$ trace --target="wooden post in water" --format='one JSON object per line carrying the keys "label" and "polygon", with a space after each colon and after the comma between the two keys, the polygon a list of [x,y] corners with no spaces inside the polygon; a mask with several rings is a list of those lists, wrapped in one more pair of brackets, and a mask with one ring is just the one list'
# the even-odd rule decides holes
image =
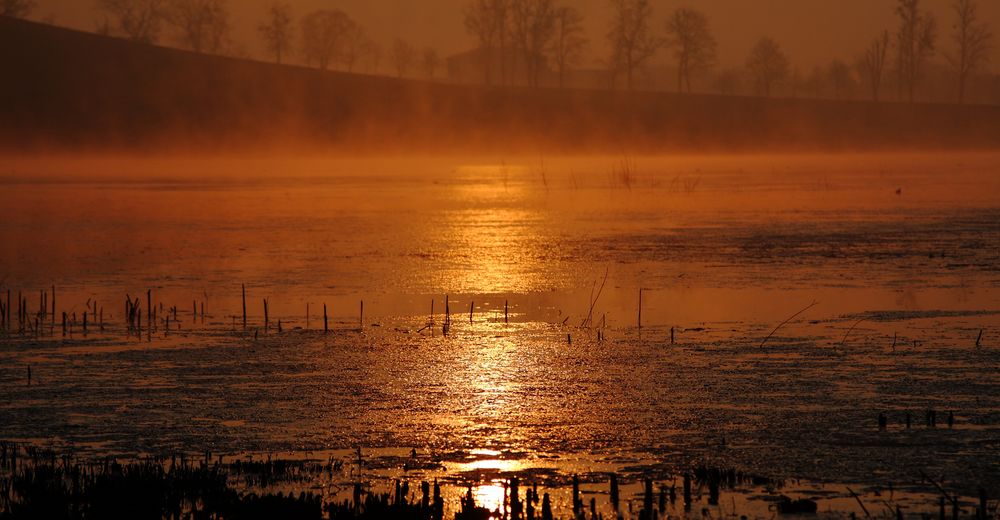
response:
{"label": "wooden post in water", "polygon": [[433,324],[434,322],[434,300],[433,297],[431,301],[430,312],[429,323]]}
{"label": "wooden post in water", "polygon": [[616,474],[612,473],[610,477],[610,499],[613,511],[617,512],[619,509],[619,488],[617,476]]}
{"label": "wooden post in water", "polygon": [[364,302],[365,301],[361,300],[360,305],[359,327],[359,328],[363,330],[364,326]]}
{"label": "wooden post in water", "polygon": [[245,284],[241,284],[242,286],[242,318],[243,330],[246,331],[247,325],[246,302],[246,297]]}
{"label": "wooden post in water", "polygon": [[268,301],[265,297],[263,300],[264,317],[265,327],[265,332],[267,332],[269,328],[269,316]]}
{"label": "wooden post in water", "polygon": [[328,328],[328,319],[327,310],[327,306],[324,302],[323,307],[323,317],[324,329],[324,333],[328,333],[329,329]]}
{"label": "wooden post in water", "polygon": [[471,325],[473,322],[474,305],[474,301],[470,301],[470,304],[469,321]]}
{"label": "wooden post in water", "polygon": [[505,323],[509,323],[508,318],[508,302],[509,301],[505,300],[504,315]]}
{"label": "wooden post in water", "polygon": [[578,476],[574,473],[572,480],[572,500],[573,518],[580,518],[580,510],[582,503],[580,499],[579,480]]}
{"label": "wooden post in water", "polygon": [[643,509],[645,513],[645,518],[649,519],[653,519],[653,484],[652,479],[646,477],[644,484],[644,492]]}
{"label": "wooden post in water", "polygon": [[638,311],[637,326],[640,330],[642,327],[642,298],[643,290],[641,287],[639,290],[638,307]]}

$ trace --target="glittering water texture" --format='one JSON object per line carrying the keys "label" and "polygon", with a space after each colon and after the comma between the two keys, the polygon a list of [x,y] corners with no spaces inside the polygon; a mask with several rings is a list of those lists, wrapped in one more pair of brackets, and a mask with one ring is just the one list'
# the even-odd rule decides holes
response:
{"label": "glittering water texture", "polygon": [[[33,313],[40,293],[55,287],[60,320],[42,317],[40,333],[0,332],[0,436],[85,454],[251,453],[350,460],[355,446],[369,453],[372,477],[412,476],[475,483],[480,504],[502,503],[501,477],[520,473],[563,486],[574,472],[596,493],[608,471],[620,472],[632,486],[644,475],[668,482],[695,465],[733,467],[774,478],[905,488],[932,504],[935,490],[920,482],[922,472],[944,478],[964,494],[1000,483],[996,453],[1000,445],[1000,182],[994,155],[961,156],[838,156],[754,157],[312,161],[245,160],[9,162],[1,190],[0,287],[23,292]],[[156,329],[129,335],[122,315],[126,293],[144,303],[147,288],[158,310]],[[86,334],[81,317],[93,302],[103,311],[103,333],[91,315]],[[248,288],[249,329],[241,327],[241,283]],[[815,300],[816,305],[761,342],[779,323]],[[855,507],[840,487],[828,504]],[[64,310],[76,324],[63,337],[60,321]],[[938,427],[924,426],[929,409],[937,410]],[[323,304],[327,305],[331,332],[323,334]],[[885,413],[890,426],[879,432],[877,414]],[[269,327],[263,325],[263,298],[268,298]]]}

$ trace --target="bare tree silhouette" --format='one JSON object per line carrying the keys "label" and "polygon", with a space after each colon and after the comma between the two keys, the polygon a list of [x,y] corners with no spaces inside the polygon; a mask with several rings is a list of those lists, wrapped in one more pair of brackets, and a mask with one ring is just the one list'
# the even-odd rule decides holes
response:
{"label": "bare tree silhouette", "polygon": [[828,80],[833,90],[833,97],[836,99],[846,99],[851,97],[853,92],[854,81],[851,75],[851,68],[843,61],[836,59],[829,64],[827,71]]}
{"label": "bare tree silhouette", "polygon": [[406,76],[416,57],[416,51],[412,45],[402,39],[398,38],[394,40],[390,56],[397,73],[398,77],[402,78]]}
{"label": "bare tree silhouette", "polygon": [[292,43],[293,33],[292,10],[290,5],[286,2],[276,2],[270,4],[267,9],[267,19],[258,28],[268,51],[274,54],[276,63],[281,64],[285,56],[290,54]]}
{"label": "bare tree silhouette", "polygon": [[954,0],[953,8],[957,17],[954,36],[957,54],[946,54],[947,59],[956,68],[958,83],[958,104],[964,103],[969,77],[979,70],[989,59],[992,35],[988,23],[979,23],[978,3],[974,0]]}
{"label": "bare tree silhouette", "polygon": [[166,4],[164,0],[98,0],[98,7],[108,18],[106,29],[106,34],[120,34],[134,41],[144,43],[155,43],[159,36],[163,19],[166,13]]}
{"label": "bare tree silhouette", "polygon": [[920,0],[899,0],[896,10],[900,20],[900,26],[897,36],[897,68],[899,93],[901,99],[905,90],[908,100],[912,103],[915,97],[915,89],[921,78],[925,62],[934,53],[936,33],[936,24],[932,15],[920,10]]}
{"label": "bare tree silhouette", "polygon": [[482,55],[485,80],[488,85],[493,83],[494,58],[499,57],[500,71],[500,83],[506,83],[507,79],[506,69],[508,60],[507,53],[509,25],[510,19],[510,0],[474,0],[466,7],[464,22],[467,32],[478,39],[479,44]]}
{"label": "bare tree silhouette", "polygon": [[378,71],[381,63],[383,53],[382,48],[378,43],[366,37],[361,50],[361,56],[366,66],[366,70],[370,73],[374,73]]}
{"label": "bare tree silhouette", "polygon": [[634,87],[635,73],[651,58],[655,55],[660,43],[653,35],[649,25],[653,15],[653,10],[649,0],[610,0],[613,12],[611,26],[607,36],[611,44],[612,52],[612,57],[611,61],[615,74],[624,70],[626,78],[626,86],[631,91]]}
{"label": "bare tree silhouette", "polygon": [[789,73],[789,63],[787,57],[773,39],[764,36],[753,48],[747,62],[747,67],[755,79],[759,92],[766,97],[770,97],[774,85],[786,79]]}
{"label": "bare tree silhouette", "polygon": [[859,71],[871,90],[872,100],[878,103],[883,81],[886,61],[890,44],[890,37],[888,31],[884,31],[881,35],[872,42],[859,60],[858,65]]}
{"label": "bare tree silhouette", "polygon": [[535,87],[539,86],[541,71],[545,65],[545,52],[555,34],[555,8],[553,0],[511,0],[511,38],[518,53],[517,57],[523,60],[525,73],[528,84]]}
{"label": "bare tree silhouette", "polygon": [[307,64],[325,70],[341,55],[345,34],[354,22],[341,10],[319,10],[308,14],[302,19],[302,54]]}
{"label": "bare tree silhouette", "polygon": [[177,28],[180,33],[181,42],[196,52],[218,53],[222,51],[228,42],[230,26],[226,0],[171,0],[167,12],[167,20]]}
{"label": "bare tree silhouette", "polygon": [[582,25],[583,17],[575,7],[569,6],[561,6],[555,10],[555,28],[550,51],[555,65],[560,88],[564,86],[566,72],[571,67],[579,64],[583,50],[587,47],[587,42]]}
{"label": "bare tree silhouette", "polygon": [[344,67],[349,72],[353,72],[359,61],[363,59],[370,48],[370,41],[364,29],[357,23],[351,21],[344,29],[344,33],[342,49],[340,60]]}
{"label": "bare tree silhouette", "polygon": [[0,16],[6,16],[20,18],[27,17],[33,10],[35,6],[35,2],[32,0],[0,0]]}
{"label": "bare tree silhouette", "polygon": [[691,80],[693,76],[707,70],[714,64],[717,44],[711,33],[707,17],[701,12],[688,8],[680,8],[675,10],[668,20],[666,29],[668,38],[667,43],[674,51],[677,62],[677,86],[678,92],[691,92]]}
{"label": "bare tree silhouette", "polygon": [[421,59],[421,67],[425,77],[433,79],[436,75],[437,71],[441,64],[441,60],[437,51],[432,48],[426,48],[423,52]]}

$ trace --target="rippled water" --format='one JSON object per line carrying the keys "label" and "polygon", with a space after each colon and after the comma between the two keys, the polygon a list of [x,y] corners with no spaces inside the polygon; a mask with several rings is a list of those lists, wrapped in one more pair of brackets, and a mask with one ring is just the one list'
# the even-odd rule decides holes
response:
{"label": "rippled water", "polygon": [[[293,160],[148,160],[10,161],[1,174],[0,287],[24,292],[33,313],[41,292],[55,289],[58,312],[77,313],[78,323],[64,338],[58,319],[36,336],[0,332],[0,436],[87,454],[202,452],[329,457],[360,445],[390,478],[411,448],[436,470],[419,474],[487,484],[510,472],[541,475],[559,485],[572,473],[591,474],[595,486],[607,470],[668,480],[694,464],[729,466],[777,478],[904,488],[932,493],[919,474],[925,472],[968,494],[1000,481],[1000,180],[998,156],[846,156],[660,158]],[[162,317],[176,305],[178,320],[129,336],[122,315],[126,293],[144,302],[147,288]],[[89,301],[103,307],[104,331],[80,329]],[[248,288],[249,331],[241,327],[241,283]],[[815,300],[814,306],[760,343],[779,323]],[[322,305],[330,308],[332,333],[322,333]],[[262,330],[262,298],[269,298],[270,328]],[[599,292],[592,318],[602,328],[580,326]],[[924,426],[927,409],[938,411],[938,428]],[[886,413],[890,428],[878,431],[877,414]],[[446,293],[452,322],[443,335]],[[191,315],[204,302],[207,317]]]}

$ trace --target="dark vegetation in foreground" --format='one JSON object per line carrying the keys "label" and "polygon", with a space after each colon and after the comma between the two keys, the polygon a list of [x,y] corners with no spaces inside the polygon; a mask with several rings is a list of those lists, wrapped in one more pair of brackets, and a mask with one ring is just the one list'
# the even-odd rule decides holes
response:
{"label": "dark vegetation in foreground", "polygon": [[[83,464],[74,458],[12,443],[0,443],[0,519],[42,518],[55,519],[110,518],[236,518],[240,519],[401,518],[436,520],[444,519],[444,504],[439,483],[420,482],[419,490],[411,490],[408,482],[396,481],[394,491],[381,494],[367,491],[361,482],[354,484],[353,499],[328,501],[315,493],[260,493],[235,489],[265,489],[268,485],[300,481],[303,473],[332,473],[337,463],[271,461],[237,461],[226,463],[207,454],[197,462],[182,457],[154,458],[124,464],[110,458]],[[640,518],[653,518],[680,499],[690,511],[693,484],[709,488],[709,503],[718,505],[720,489],[747,483],[762,485],[771,483],[765,478],[748,476],[736,471],[700,467],[683,476],[683,488],[660,486],[655,494],[652,480],[646,479]],[[501,511],[491,511],[476,504],[470,487],[454,517],[458,520],[499,519],[552,520],[554,516],[549,493],[539,493],[537,485],[521,487],[518,478],[513,477],[507,482],[510,494]],[[594,498],[587,505],[581,497],[578,478],[573,477],[573,517],[599,519]],[[776,506],[783,512],[816,512],[816,505],[813,501],[784,499]],[[610,500],[615,511],[622,508],[617,476],[610,475]]]}
{"label": "dark vegetation in foreground", "polygon": [[259,146],[363,150],[475,150],[567,152],[571,151],[760,150],[951,148],[993,148],[1000,145],[1000,107],[831,101],[594,90],[509,88],[455,85],[330,72],[204,55],[129,42],[0,16],[0,100],[0,149],[13,152],[46,147],[66,150],[189,149]]}
{"label": "dark vegetation in foreground", "polygon": [[[405,518],[419,520],[444,520],[445,506],[439,483],[420,482],[419,489],[410,489],[409,482],[396,480],[394,490],[384,493],[373,492],[360,480],[353,485],[352,498],[339,501],[313,492],[266,492],[269,486],[301,484],[327,473],[332,477],[340,462],[254,460],[226,462],[207,453],[200,459],[151,457],[137,462],[122,463],[112,458],[88,462],[15,443],[0,442],[0,519],[275,519],[360,519]],[[715,469],[701,466],[684,473],[680,489],[676,484],[655,486],[653,479],[643,478],[642,503],[636,514],[640,520],[668,518],[668,506],[682,505],[686,516],[696,516],[693,488],[708,490],[708,505],[719,505],[720,491],[748,485],[776,489],[782,483],[730,469]],[[517,476],[505,481],[505,498],[501,509],[492,511],[477,505],[470,486],[454,515],[457,520],[554,520],[553,501],[534,484],[521,486]],[[954,520],[971,513],[978,520],[996,518],[996,507],[990,508],[985,491],[980,491],[979,506],[971,511],[960,507],[959,499],[941,489],[939,520],[946,520],[946,510]],[[579,478],[572,476],[572,510],[569,518],[600,520],[596,498],[582,499]],[[806,498],[794,500],[782,495],[775,499],[772,510],[780,514],[816,514],[817,502]],[[617,475],[610,473],[608,498],[617,517],[635,517],[632,502],[622,498]],[[868,511],[859,497],[851,491],[870,519]],[[900,520],[903,514],[897,506],[895,513]],[[710,516],[707,509],[700,512],[701,517]]]}

